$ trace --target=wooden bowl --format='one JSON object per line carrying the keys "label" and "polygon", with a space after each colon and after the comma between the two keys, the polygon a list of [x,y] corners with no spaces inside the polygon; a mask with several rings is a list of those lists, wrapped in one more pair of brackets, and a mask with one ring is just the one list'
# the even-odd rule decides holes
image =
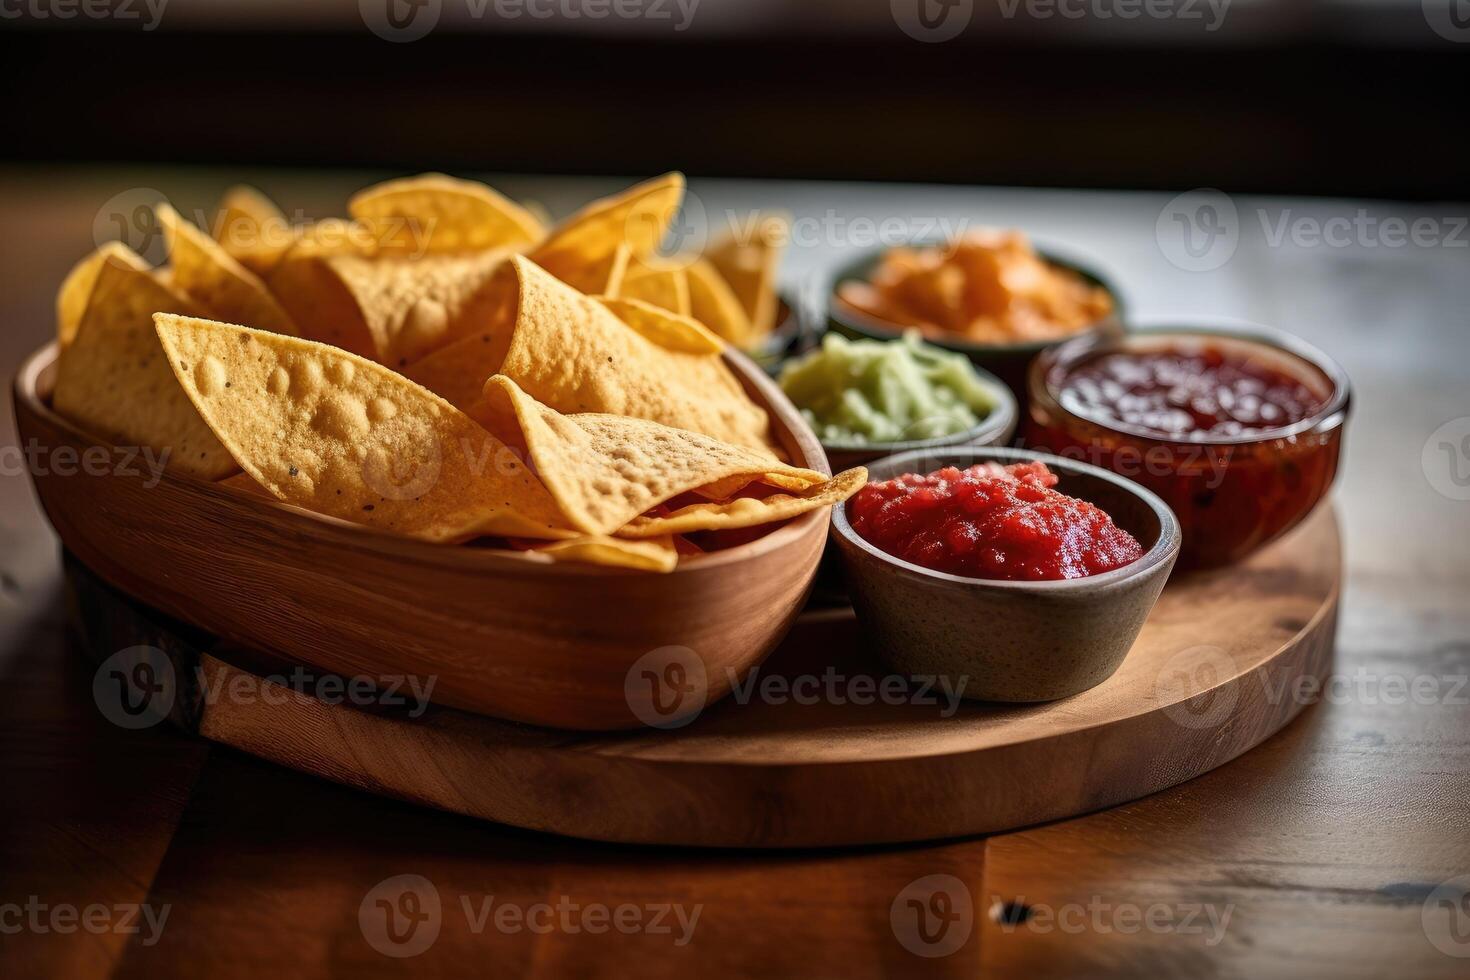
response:
{"label": "wooden bowl", "polygon": [[[669,575],[548,562],[540,556],[434,544],[400,538],[187,476],[168,474],[156,480],[146,467],[85,433],[49,408],[57,351],[54,343],[28,357],[14,380],[16,419],[40,501],[63,543],[94,571],[123,591],[187,623],[310,668],[349,677],[432,680],[434,702],[527,723],[585,730],[636,728],[634,665],[649,652],[672,646],[692,649],[705,667],[707,702],[721,697],[777,645],[804,604],[827,536],[829,508],[808,513],[748,543],[684,561]],[[773,433],[796,465],[831,472],[816,437],[781,392],[746,356],[731,352],[726,359],[751,395],[771,413]],[[77,464],[84,458],[110,460],[106,466]]]}

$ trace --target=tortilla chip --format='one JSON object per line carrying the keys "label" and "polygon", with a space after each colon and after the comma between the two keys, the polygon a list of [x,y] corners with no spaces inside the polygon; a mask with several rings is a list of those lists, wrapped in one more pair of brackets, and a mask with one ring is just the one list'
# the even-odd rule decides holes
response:
{"label": "tortilla chip", "polygon": [[752,401],[722,357],[714,354],[693,354],[661,347],[626,325],[600,302],[574,291],[524,257],[516,256],[507,263],[506,274],[515,274],[519,287],[517,314],[512,331],[495,333],[481,363],[490,367],[489,374],[505,374],[534,399],[562,413],[597,412],[637,417],[704,434],[721,441],[770,453],[769,422],[766,412]]}
{"label": "tortilla chip", "polygon": [[643,259],[635,259],[630,261],[619,292],[620,298],[637,299],[682,315],[688,315],[692,312],[690,286],[684,265],[677,262]]}
{"label": "tortilla chip", "polygon": [[590,294],[600,293],[610,297],[619,297],[631,257],[631,247],[626,243],[621,243],[608,261],[608,271],[601,289],[583,289],[582,292]]}
{"label": "tortilla chip", "polygon": [[638,516],[617,531],[617,536],[638,539],[651,538],[660,539],[667,535],[709,530],[725,530],[749,527],[787,520],[816,509],[836,504],[849,498],[867,483],[867,469],[858,467],[843,472],[830,479],[801,491],[776,493],[762,498],[750,497],[726,501],[690,504],[664,516]]}
{"label": "tortilla chip", "polygon": [[491,412],[506,423],[496,431],[506,431],[514,419],[538,475],[572,526],[594,536],[612,533],[652,507],[676,495],[738,473],[779,474],[811,485],[827,480],[823,474],[778,463],[765,455],[699,434],[640,419],[604,414],[563,415],[537,402],[505,376],[496,376],[486,384],[485,395]]}
{"label": "tortilla chip", "polygon": [[735,496],[752,484],[759,483],[786,490],[803,490],[810,485],[810,481],[791,477],[778,472],[759,474],[739,474],[709,483],[694,490],[697,495],[712,501],[723,502]]}
{"label": "tortilla chip", "polygon": [[616,295],[622,286],[631,256],[631,251],[627,243],[619,243],[616,249],[603,258],[588,265],[562,269],[558,278],[575,289],[586,294]]}
{"label": "tortilla chip", "polygon": [[280,259],[267,280],[267,286],[297,325],[303,338],[332,345],[361,356],[374,357],[377,352],[373,336],[356,301],[336,271],[328,263],[331,258],[345,256],[365,257],[373,254],[370,232],[355,223],[329,218],[302,229],[296,241]]}
{"label": "tortilla chip", "polygon": [[297,335],[298,331],[291,318],[271,294],[262,280],[232,257],[218,244],[185,220],[166,202],[156,207],[156,213],[163,227],[169,249],[172,284],[217,318],[278,333]]}
{"label": "tortilla chip", "polygon": [[599,296],[594,297],[626,324],[653,342],[669,350],[698,354],[720,354],[726,345],[698,321],[639,300]]}
{"label": "tortilla chip", "polygon": [[296,235],[285,216],[270,199],[250,186],[238,185],[227,190],[220,203],[220,210],[213,229],[213,237],[230,256],[259,276],[266,278],[294,242]]}
{"label": "tortilla chip", "polygon": [[620,243],[626,242],[635,259],[652,254],[659,246],[682,202],[685,185],[683,174],[672,172],[634,186],[619,194],[594,201],[557,226],[530,255],[534,262],[556,275],[591,265],[613,252]]}
{"label": "tortilla chip", "polygon": [[147,448],[165,456],[167,469],[215,480],[236,470],[233,460],[177,385],[153,328],[152,315],[159,310],[192,313],[196,306],[128,258],[106,257],[98,273],[94,289],[74,339],[61,355],[53,397],[54,409],[98,437],[118,446]]}
{"label": "tortilla chip", "polygon": [[532,546],[529,550],[549,556],[554,562],[569,561],[609,567],[621,567],[663,573],[672,572],[677,566],[679,556],[672,537],[654,538],[635,540],[603,536],[586,536]]}
{"label": "tortilla chip", "polygon": [[62,348],[68,346],[74,338],[87,307],[100,272],[107,260],[111,258],[143,273],[149,272],[149,266],[145,260],[123,242],[108,242],[95,250],[76,264],[67,275],[58,292],[56,304],[57,314],[57,337]]}
{"label": "tortilla chip", "polygon": [[394,257],[365,258],[353,255],[332,256],[324,260],[329,272],[338,278],[358,310],[351,323],[361,323],[372,339],[372,357],[382,363],[399,368],[473,332],[501,322],[508,327],[514,312],[515,286],[509,275],[497,287],[493,278],[509,253],[502,251],[483,251],[456,255],[432,255],[417,260]]}
{"label": "tortilla chip", "polygon": [[354,195],[347,206],[351,216],[374,230],[381,250],[416,255],[523,247],[541,241],[546,230],[530,212],[481,183],[459,179],[435,172],[381,183]]}
{"label": "tortilla chip", "polygon": [[703,258],[694,260],[687,268],[686,275],[689,292],[691,315],[715,334],[738,347],[748,346],[756,339],[750,319],[731,289],[712,264]]}
{"label": "tortilla chip", "polygon": [[485,331],[462,339],[438,350],[419,360],[400,369],[404,376],[442,398],[463,412],[478,420],[482,417],[483,389],[489,378],[496,373],[501,357],[493,347],[494,331]]}
{"label": "tortilla chip", "polygon": [[783,215],[764,215],[748,235],[733,234],[707,248],[704,255],[721,275],[743,307],[751,324],[751,340],[758,340],[774,330],[778,305],[777,280],[781,257],[790,236],[790,220]]}
{"label": "tortilla chip", "polygon": [[397,534],[432,541],[459,541],[487,533],[539,538],[574,537],[544,486],[506,445],[450,405],[383,366],[326,345],[212,321],[160,314],[154,321],[177,382],[242,468],[276,498],[323,514]]}

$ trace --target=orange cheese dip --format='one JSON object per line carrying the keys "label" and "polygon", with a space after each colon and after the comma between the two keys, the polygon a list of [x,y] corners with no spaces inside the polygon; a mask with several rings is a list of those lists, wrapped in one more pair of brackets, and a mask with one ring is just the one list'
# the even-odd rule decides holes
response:
{"label": "orange cheese dip", "polygon": [[1107,291],[1039,256],[1021,231],[987,229],[973,232],[942,246],[891,249],[885,254],[868,281],[848,281],[838,285],[838,299],[858,312],[898,328],[916,327],[935,339],[960,339],[986,345],[1060,339],[1088,328],[1112,312],[1114,302]]}

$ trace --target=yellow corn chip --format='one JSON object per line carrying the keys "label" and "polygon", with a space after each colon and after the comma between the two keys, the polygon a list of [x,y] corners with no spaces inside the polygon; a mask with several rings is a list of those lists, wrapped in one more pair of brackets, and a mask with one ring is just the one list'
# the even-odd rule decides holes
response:
{"label": "yellow corn chip", "polygon": [[799,491],[778,493],[762,498],[739,498],[723,502],[694,503],[678,509],[666,516],[639,516],[617,531],[617,536],[638,539],[661,539],[666,536],[706,530],[725,530],[756,526],[790,519],[813,510],[847,500],[867,483],[867,469],[859,467],[845,471],[830,479]]}
{"label": "yellow corn chip", "polygon": [[590,264],[561,269],[557,277],[575,289],[586,294],[615,295],[621,288],[630,261],[631,251],[627,243],[620,243],[614,251]]}
{"label": "yellow corn chip", "polygon": [[397,534],[433,541],[457,541],[485,534],[538,538],[574,537],[546,489],[506,445],[445,402],[383,366],[326,345],[212,321],[160,314],[154,321],[177,383],[241,467],[277,499],[327,515]]}
{"label": "yellow corn chip", "polygon": [[61,355],[53,398],[55,410],[98,437],[118,446],[146,448],[163,455],[167,469],[215,480],[237,469],[232,460],[176,382],[153,328],[152,316],[155,311],[194,312],[194,306],[127,257],[107,256],[98,272],[94,288],[74,340]]}
{"label": "yellow corn chip", "polygon": [[546,230],[530,212],[483,184],[432,173],[380,183],[354,195],[347,206],[352,217],[373,228],[381,250],[415,255],[500,248],[521,248],[543,239]]}
{"label": "yellow corn chip", "polygon": [[165,202],[157,206],[156,212],[164,230],[169,249],[172,284],[217,318],[278,333],[295,335],[299,332],[291,318],[271,294],[262,280],[232,257],[218,244],[182,218]]}
{"label": "yellow corn chip", "polygon": [[698,354],[719,354],[725,349],[723,342],[698,321],[639,300],[614,298],[606,296],[594,297],[625,323],[653,342],[669,350]]}
{"label": "yellow corn chip", "polygon": [[739,474],[696,488],[694,492],[700,496],[713,501],[722,502],[732,497],[751,484],[760,483],[787,490],[803,490],[810,485],[810,481],[791,477],[780,473],[773,472],[760,474]]}
{"label": "yellow corn chip", "polygon": [[743,307],[751,324],[751,340],[760,340],[774,328],[777,307],[777,281],[780,259],[790,235],[790,220],[782,215],[764,215],[747,234],[735,233],[706,249],[705,256],[719,272]]}
{"label": "yellow corn chip", "polygon": [[601,289],[584,289],[580,291],[588,294],[599,293],[611,297],[619,297],[629,263],[631,259],[631,247],[626,243],[620,243],[608,262],[608,271]]}
{"label": "yellow corn chip", "polygon": [[619,293],[620,298],[637,299],[682,315],[689,315],[691,311],[690,285],[685,268],[681,263],[651,259],[634,259],[629,262]]}
{"label": "yellow corn chip", "polygon": [[712,332],[739,347],[749,346],[756,338],[749,317],[731,289],[712,264],[703,258],[692,261],[686,271],[692,316],[701,322]]}
{"label": "yellow corn chip", "polygon": [[147,262],[129,247],[121,242],[108,242],[78,262],[67,275],[58,292],[57,301],[57,334],[60,345],[64,348],[74,339],[102,267],[108,259],[112,258],[140,272],[148,273],[149,269]]}
{"label": "yellow corn chip", "polygon": [[621,567],[663,573],[672,572],[678,565],[678,555],[671,537],[636,540],[602,536],[584,536],[532,547],[531,551],[549,556],[553,561],[572,561],[608,567]]}
{"label": "yellow corn chip", "polygon": [[633,187],[619,194],[592,202],[558,225],[530,255],[537,264],[559,276],[566,270],[585,267],[613,252],[619,243],[627,242],[635,259],[651,254],[657,249],[679,209],[684,194],[685,182],[682,173],[672,172]]}
{"label": "yellow corn chip", "polygon": [[540,201],[533,199],[524,199],[519,202],[520,207],[533,217],[541,228],[548,228],[556,223],[547,208]]}
{"label": "yellow corn chip", "polygon": [[704,434],[724,442],[770,452],[769,420],[764,409],[754,403],[721,356],[666,349],[626,325],[605,306],[558,281],[524,257],[516,256],[507,263],[505,274],[515,274],[519,289],[514,329],[495,333],[477,361],[491,374],[505,374],[533,398],[563,413],[600,412],[642,418]]}
{"label": "yellow corn chip", "polygon": [[472,332],[504,322],[508,326],[514,311],[515,281],[508,275],[495,284],[495,273],[510,253],[492,250],[461,254],[433,255],[416,260],[393,257],[364,258],[352,255],[333,256],[324,260],[328,271],[337,276],[358,310],[352,324],[361,322],[372,339],[372,357],[387,366],[402,367]]}
{"label": "yellow corn chip", "polygon": [[268,198],[252,187],[237,184],[226,192],[220,203],[220,209],[213,231],[215,239],[230,256],[261,277],[267,276],[294,242],[296,234],[281,211]]}
{"label": "yellow corn chip", "polygon": [[824,474],[779,463],[762,454],[699,434],[640,419],[604,414],[563,415],[535,401],[506,376],[496,376],[486,384],[485,395],[496,420],[505,419],[504,432],[514,418],[538,475],[572,526],[592,535],[610,534],[652,507],[680,493],[738,473],[775,473],[811,484],[826,481]]}
{"label": "yellow corn chip", "polygon": [[323,219],[300,229],[294,242],[271,272],[267,285],[298,326],[304,338],[333,345],[365,357],[377,357],[377,344],[355,299],[329,261],[335,258],[350,257],[369,259],[377,252],[372,230],[357,222],[340,219]]}
{"label": "yellow corn chip", "polygon": [[493,346],[494,331],[486,331],[462,339],[438,350],[419,360],[400,369],[404,376],[432,392],[479,421],[482,417],[481,405],[485,383],[496,371],[502,356],[496,353]]}

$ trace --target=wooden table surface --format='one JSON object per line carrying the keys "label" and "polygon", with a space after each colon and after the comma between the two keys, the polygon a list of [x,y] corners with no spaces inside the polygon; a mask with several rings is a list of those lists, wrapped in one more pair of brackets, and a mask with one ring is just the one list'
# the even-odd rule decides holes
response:
{"label": "wooden table surface", "polygon": [[[708,220],[760,204],[786,207],[800,219],[786,278],[804,284],[869,242],[873,230],[933,232],[941,220],[1018,225],[1104,267],[1124,289],[1137,319],[1228,317],[1287,327],[1334,353],[1354,379],[1355,404],[1336,501],[1345,527],[1347,573],[1334,682],[1280,736],[1190,784],[1105,812],[998,836],[903,847],[791,853],[693,851],[594,845],[477,823],[319,782],[163,729],[124,731],[103,719],[89,693],[93,674],[67,640],[58,549],[19,458],[8,397],[0,421],[0,770],[0,959],[6,976],[444,975],[783,976],[953,975],[1466,976],[1470,963],[1470,499],[1470,205],[1235,198],[1236,249],[1192,259],[1173,238],[1173,195],[694,180]],[[251,178],[291,207],[329,211],[373,175],[146,171],[0,171],[0,366],[6,376],[51,332],[54,284],[93,241],[94,226],[156,187],[184,208],[205,207],[232,178]],[[561,212],[618,181],[514,179],[501,185]],[[1396,220],[1419,235],[1402,242]]]}

